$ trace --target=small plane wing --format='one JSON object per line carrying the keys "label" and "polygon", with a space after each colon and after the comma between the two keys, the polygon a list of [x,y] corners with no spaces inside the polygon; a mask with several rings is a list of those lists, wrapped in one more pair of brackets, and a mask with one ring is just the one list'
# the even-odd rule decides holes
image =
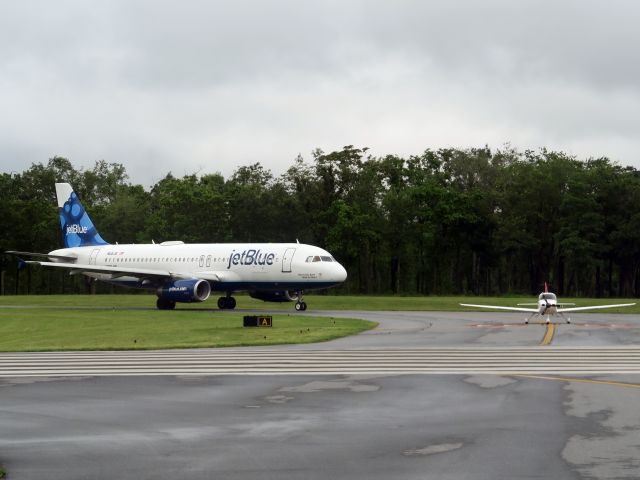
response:
{"label": "small plane wing", "polygon": [[538,308],[528,308],[510,307],[490,305],[466,304],[459,304],[462,306],[480,308],[503,310],[514,311],[534,313],[534,312],[538,312]]}
{"label": "small plane wing", "polygon": [[559,313],[571,312],[588,310],[603,309],[609,308],[624,307],[636,305],[636,303],[628,303],[626,304],[613,304],[609,305],[591,306],[580,307],[564,308],[558,309]]}

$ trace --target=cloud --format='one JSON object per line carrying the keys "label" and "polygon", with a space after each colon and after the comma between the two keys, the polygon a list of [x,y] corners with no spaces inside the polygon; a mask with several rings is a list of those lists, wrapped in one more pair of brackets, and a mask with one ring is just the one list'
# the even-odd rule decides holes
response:
{"label": "cloud", "polygon": [[374,154],[416,154],[428,147],[502,145],[507,142],[524,149],[546,146],[582,156],[608,156],[623,163],[638,166],[640,65],[633,61],[640,34],[634,26],[640,9],[634,2],[548,1],[424,2],[420,1],[262,2],[244,0],[236,2],[185,1],[20,2],[5,6],[0,26],[0,170],[19,171],[56,154],[69,157],[76,165],[90,166],[98,159],[123,163],[134,181],[149,185],[171,170],[175,174],[220,171],[227,176],[242,165],[259,161],[276,173],[284,172],[298,153],[306,155],[317,146],[327,151],[349,144],[371,147]]}

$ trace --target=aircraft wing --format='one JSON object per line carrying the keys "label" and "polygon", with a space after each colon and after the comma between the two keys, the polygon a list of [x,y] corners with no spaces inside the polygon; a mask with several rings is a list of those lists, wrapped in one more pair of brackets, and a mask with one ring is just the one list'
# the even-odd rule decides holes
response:
{"label": "aircraft wing", "polygon": [[624,307],[636,305],[636,303],[628,303],[624,304],[617,304],[605,305],[595,306],[575,307],[558,309],[559,313],[571,312],[588,310],[603,309],[609,308]]}
{"label": "aircraft wing", "polygon": [[240,276],[236,273],[231,271],[200,271],[193,274],[198,278],[212,282],[218,282],[222,283],[227,282],[237,282],[241,280]]}
{"label": "aircraft wing", "polygon": [[522,312],[527,312],[531,313],[538,312],[538,308],[528,308],[510,307],[490,305],[466,304],[459,304],[462,306],[479,308],[483,308],[497,310],[517,311]]}
{"label": "aircraft wing", "polygon": [[205,271],[192,273],[178,272],[174,272],[162,269],[156,269],[134,268],[105,266],[57,262],[29,261],[26,263],[41,265],[47,267],[59,268],[69,270],[73,273],[82,273],[86,272],[97,273],[112,274],[114,278],[126,276],[130,276],[140,278],[154,278],[158,279],[183,278],[198,278],[214,282],[236,282],[240,280],[239,276],[235,272],[225,271]]}
{"label": "aircraft wing", "polygon": [[73,273],[81,273],[85,272],[111,274],[115,276],[122,276],[167,278],[191,278],[193,275],[186,275],[166,270],[155,269],[132,268],[103,266],[72,263],[55,262],[33,261],[28,261],[29,264],[36,264],[47,267],[59,268],[69,270]]}
{"label": "aircraft wing", "polygon": [[14,255],[20,257],[20,256],[35,257],[56,258],[62,260],[74,260],[78,257],[71,255],[55,255],[40,253],[31,252],[15,251],[7,251],[3,253],[5,253]]}

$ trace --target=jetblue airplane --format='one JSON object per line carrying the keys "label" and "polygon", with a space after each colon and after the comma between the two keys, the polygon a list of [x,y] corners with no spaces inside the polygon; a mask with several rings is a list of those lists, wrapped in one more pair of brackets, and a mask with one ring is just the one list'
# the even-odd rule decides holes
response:
{"label": "jetblue airplane", "polygon": [[338,285],[347,279],[347,271],[327,251],[315,246],[296,243],[230,244],[185,244],[181,241],[167,241],[157,244],[109,244],[99,234],[69,183],[56,183],[56,192],[65,248],[52,251],[47,254],[14,251],[8,252],[20,256],[44,257],[49,261],[31,261],[27,263],[68,270],[73,274],[80,273],[95,279],[122,286],[155,290],[158,297],[156,307],[163,310],[175,309],[176,302],[202,302],[208,299],[212,291],[225,293],[217,301],[219,309],[233,309],[237,304],[232,292],[247,291],[253,298],[273,302],[295,301],[295,310],[306,311],[307,305],[303,300],[303,292],[315,289],[322,289]]}

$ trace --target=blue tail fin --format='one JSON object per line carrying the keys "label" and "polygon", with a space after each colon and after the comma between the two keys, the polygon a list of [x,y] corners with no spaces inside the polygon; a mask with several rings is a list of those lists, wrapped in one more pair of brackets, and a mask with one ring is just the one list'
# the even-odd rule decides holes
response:
{"label": "blue tail fin", "polygon": [[88,215],[85,211],[71,185],[67,183],[56,183],[55,185],[64,242],[66,248],[87,246],[108,245],[108,243],[102,239]]}

